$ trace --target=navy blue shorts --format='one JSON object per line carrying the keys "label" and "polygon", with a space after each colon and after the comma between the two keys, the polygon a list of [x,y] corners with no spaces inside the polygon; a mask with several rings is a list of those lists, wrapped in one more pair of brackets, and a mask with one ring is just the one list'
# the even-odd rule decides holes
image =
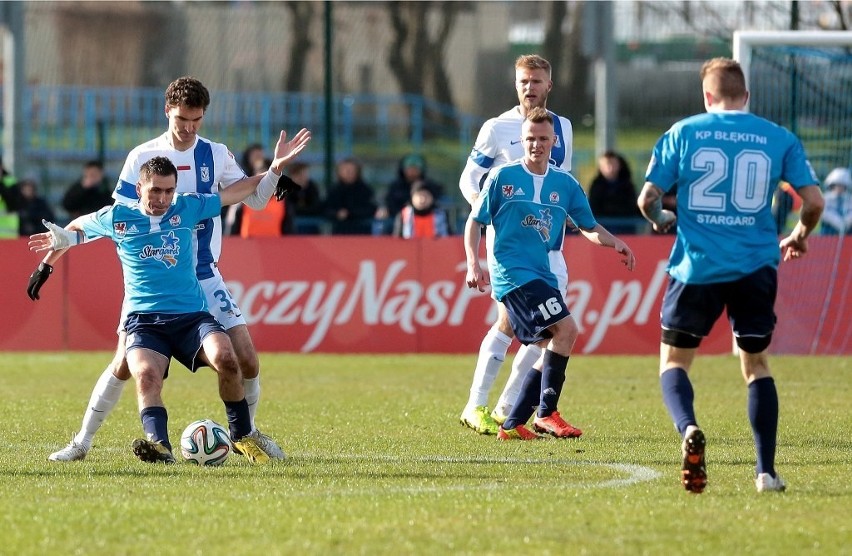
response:
{"label": "navy blue shorts", "polygon": [[515,335],[522,344],[533,344],[552,337],[549,327],[570,315],[562,295],[558,289],[539,279],[528,283],[506,294],[501,301],[506,308],[509,320]]}
{"label": "navy blue shorts", "polygon": [[138,348],[148,349],[177,360],[193,372],[198,368],[207,365],[198,359],[203,340],[211,333],[225,331],[221,324],[208,312],[196,312],[184,314],[145,313],[129,313],[124,327],[127,333],[126,352]]}
{"label": "navy blue shorts", "polygon": [[736,337],[749,336],[764,337],[772,334],[776,321],[774,307],[777,291],[777,270],[771,267],[764,267],[751,274],[734,281],[709,284],[686,285],[670,277],[663,299],[661,314],[661,323],[663,328],[687,333],[699,337],[707,336],[723,310],[727,310],[729,321]]}

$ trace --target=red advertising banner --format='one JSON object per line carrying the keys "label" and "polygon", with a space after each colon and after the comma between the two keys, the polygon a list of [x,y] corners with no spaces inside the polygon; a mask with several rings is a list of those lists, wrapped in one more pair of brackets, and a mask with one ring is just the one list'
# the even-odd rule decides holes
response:
{"label": "red advertising banner", "polygon": [[[226,238],[220,268],[249,325],[255,344],[260,351],[349,353],[474,353],[497,312],[488,294],[469,289],[464,285],[465,263],[461,239],[409,240],[385,237],[301,236],[257,239]],[[0,254],[7,263],[0,289],[8,316],[0,321],[0,350],[112,350],[122,296],[121,270],[112,243],[104,240],[72,249],[57,265],[38,302],[26,298],[26,281],[40,259],[27,251],[26,240],[0,241]],[[614,251],[593,245],[581,237],[569,237],[564,248],[569,270],[569,306],[582,331],[574,353],[619,354],[658,354],[660,305],[667,278],[665,266],[673,237],[635,236],[628,240],[638,259],[635,272],[627,271]],[[777,309],[779,320],[772,351],[780,353],[850,353],[850,326],[843,307],[849,308],[852,250],[829,238],[812,238],[812,252],[804,261],[782,264]],[[732,338],[724,317],[701,346],[702,354],[731,352]]]}

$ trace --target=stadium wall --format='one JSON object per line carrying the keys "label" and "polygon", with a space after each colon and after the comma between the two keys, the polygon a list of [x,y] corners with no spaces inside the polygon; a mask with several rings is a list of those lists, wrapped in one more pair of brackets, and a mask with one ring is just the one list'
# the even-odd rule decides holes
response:
{"label": "stadium wall", "polygon": [[[377,238],[313,236],[247,240],[226,237],[220,267],[247,320],[259,351],[349,353],[474,353],[494,317],[494,305],[487,295],[464,287],[465,261],[460,238],[426,241]],[[122,296],[121,273],[112,243],[103,240],[74,250],[60,262],[37,303],[26,298],[26,281],[39,259],[27,251],[26,239],[0,241],[0,256],[6,263],[1,289],[7,313],[0,326],[0,350],[9,351],[112,350]],[[666,282],[665,266],[672,237],[635,237],[630,242],[639,259],[636,271],[630,274],[611,250],[601,249],[576,236],[568,239],[565,250],[571,275],[569,307],[583,330],[574,353],[611,354],[658,354],[660,301]],[[773,353],[852,354],[848,313],[852,291],[852,245],[841,238],[817,237],[811,239],[811,252],[805,261],[780,265],[778,323],[772,346]],[[722,319],[702,346],[702,353],[729,353],[733,344],[726,323]]]}

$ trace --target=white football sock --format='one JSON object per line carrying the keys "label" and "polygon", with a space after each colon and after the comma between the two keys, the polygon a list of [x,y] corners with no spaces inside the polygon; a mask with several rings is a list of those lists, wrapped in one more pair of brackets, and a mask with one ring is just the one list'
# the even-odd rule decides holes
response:
{"label": "white football sock", "polygon": [[243,383],[245,394],[245,398],[248,404],[251,421],[252,430],[256,430],[255,423],[255,417],[260,395],[259,375],[257,377],[250,379],[243,378]]}
{"label": "white football sock", "polygon": [[495,407],[500,414],[504,415],[508,415],[519,395],[524,381],[524,378],[542,354],[542,350],[539,346],[533,345],[522,345],[518,351],[513,361],[512,370],[502,393]]}
{"label": "white football sock", "polygon": [[498,374],[511,342],[511,338],[493,327],[488,332],[483,339],[480,349],[471,387],[467,408],[472,408],[478,406],[487,405],[489,392]]}
{"label": "white football sock", "polygon": [[81,429],[74,438],[75,442],[89,448],[95,435],[117,403],[127,381],[116,378],[113,374],[111,366],[102,373],[93,390],[81,424]]}

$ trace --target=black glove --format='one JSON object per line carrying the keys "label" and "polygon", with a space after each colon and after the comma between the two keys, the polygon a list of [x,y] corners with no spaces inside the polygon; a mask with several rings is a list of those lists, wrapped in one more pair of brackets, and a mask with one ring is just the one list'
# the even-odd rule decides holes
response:
{"label": "black glove", "polygon": [[300,190],[301,186],[292,180],[289,176],[282,174],[277,183],[275,191],[275,196],[278,201],[281,201],[296,191]]}
{"label": "black glove", "polygon": [[36,270],[32,273],[28,281],[27,292],[31,300],[39,300],[39,292],[43,284],[46,282],[53,271],[53,266],[43,262],[38,265]]}

